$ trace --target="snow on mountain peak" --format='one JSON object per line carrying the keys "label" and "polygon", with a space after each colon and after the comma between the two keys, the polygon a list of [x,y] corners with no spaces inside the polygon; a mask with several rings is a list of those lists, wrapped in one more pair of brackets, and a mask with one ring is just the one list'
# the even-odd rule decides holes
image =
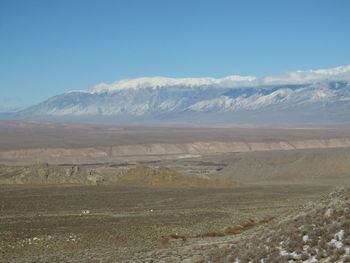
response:
{"label": "snow on mountain peak", "polygon": [[266,77],[241,76],[235,75],[219,79],[211,78],[174,78],[156,77],[120,80],[111,84],[102,83],[88,90],[82,91],[73,91],[53,97],[39,104],[19,112],[20,116],[52,118],[82,118],[88,120],[134,121],[155,120],[180,120],[197,121],[197,117],[205,121],[248,121],[249,117],[251,121],[285,121],[290,118],[290,120],[312,122],[316,120],[323,121],[335,120],[349,122],[350,102],[350,65],[326,70],[295,71],[276,76]]}
{"label": "snow on mountain peak", "polygon": [[233,75],[222,78],[179,78],[157,77],[147,77],[131,79],[125,79],[117,81],[111,84],[101,83],[85,91],[91,93],[108,92],[129,89],[154,88],[159,88],[171,86],[197,87],[204,86],[211,86],[232,88],[239,87],[249,87],[263,85],[273,85],[294,84],[307,83],[327,80],[329,81],[350,80],[350,65],[346,66],[341,66],[330,69],[312,70],[287,72],[276,76],[271,76],[261,77]]}
{"label": "snow on mountain peak", "polygon": [[256,80],[256,77],[248,76],[241,76],[235,75],[220,79],[210,78],[178,78],[156,77],[147,77],[132,79],[126,79],[117,81],[111,84],[102,83],[95,86],[88,90],[88,92],[94,93],[127,89],[154,88],[158,88],[170,86],[183,86],[187,87],[212,86],[217,86],[228,85],[233,87],[239,85],[249,85]]}

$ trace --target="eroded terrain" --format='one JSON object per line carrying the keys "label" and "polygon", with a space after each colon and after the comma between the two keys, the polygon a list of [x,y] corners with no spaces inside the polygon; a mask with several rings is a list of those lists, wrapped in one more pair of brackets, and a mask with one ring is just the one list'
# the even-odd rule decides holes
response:
{"label": "eroded terrain", "polygon": [[182,126],[178,125],[158,126],[129,126],[98,124],[53,123],[43,122],[18,121],[0,121],[0,163],[13,164],[22,164],[45,163],[58,164],[71,163],[75,164],[138,161],[170,160],[219,154],[259,151],[331,148],[350,147],[350,129],[346,127],[273,127],[259,126],[255,127],[225,126]]}

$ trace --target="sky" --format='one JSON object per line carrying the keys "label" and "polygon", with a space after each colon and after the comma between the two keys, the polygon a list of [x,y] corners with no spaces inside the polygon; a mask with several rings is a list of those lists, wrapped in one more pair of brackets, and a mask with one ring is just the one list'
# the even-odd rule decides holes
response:
{"label": "sky", "polygon": [[15,107],[23,108],[40,102],[52,96],[72,90],[86,89],[102,82],[110,83],[120,79],[153,76],[178,77],[214,77],[219,78],[234,74],[243,75],[263,76],[274,75],[288,71],[329,68],[350,64],[350,0],[344,0],[91,0],[0,0],[0,110]]}

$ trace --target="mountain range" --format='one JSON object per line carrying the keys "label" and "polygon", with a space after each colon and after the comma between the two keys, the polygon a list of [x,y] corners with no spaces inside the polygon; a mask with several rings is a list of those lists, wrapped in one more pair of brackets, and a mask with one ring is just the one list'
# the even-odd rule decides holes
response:
{"label": "mountain range", "polygon": [[288,72],[277,76],[264,77],[244,76],[234,75],[219,79],[211,78],[175,78],[155,77],[119,80],[111,84],[102,83],[86,90],[76,91],[70,91],[53,97],[36,105],[14,113],[8,114],[6,118],[20,119],[71,121],[134,122],[146,123],[151,122],[214,123],[230,122],[245,123],[346,123],[350,122],[350,65],[329,69]]}

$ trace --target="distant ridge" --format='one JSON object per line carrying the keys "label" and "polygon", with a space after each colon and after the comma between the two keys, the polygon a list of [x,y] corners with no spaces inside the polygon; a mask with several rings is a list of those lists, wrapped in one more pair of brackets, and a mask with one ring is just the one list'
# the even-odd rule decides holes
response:
{"label": "distant ridge", "polygon": [[289,72],[276,76],[259,77],[234,75],[219,79],[211,78],[174,78],[156,77],[120,80],[111,84],[102,83],[83,91],[71,91],[51,98],[39,104],[10,115],[15,119],[54,120],[52,121],[115,122],[125,123],[129,122],[140,123],[164,122],[201,123],[225,122],[254,123],[268,122],[275,123],[342,123],[350,121],[350,65],[327,69]]}

